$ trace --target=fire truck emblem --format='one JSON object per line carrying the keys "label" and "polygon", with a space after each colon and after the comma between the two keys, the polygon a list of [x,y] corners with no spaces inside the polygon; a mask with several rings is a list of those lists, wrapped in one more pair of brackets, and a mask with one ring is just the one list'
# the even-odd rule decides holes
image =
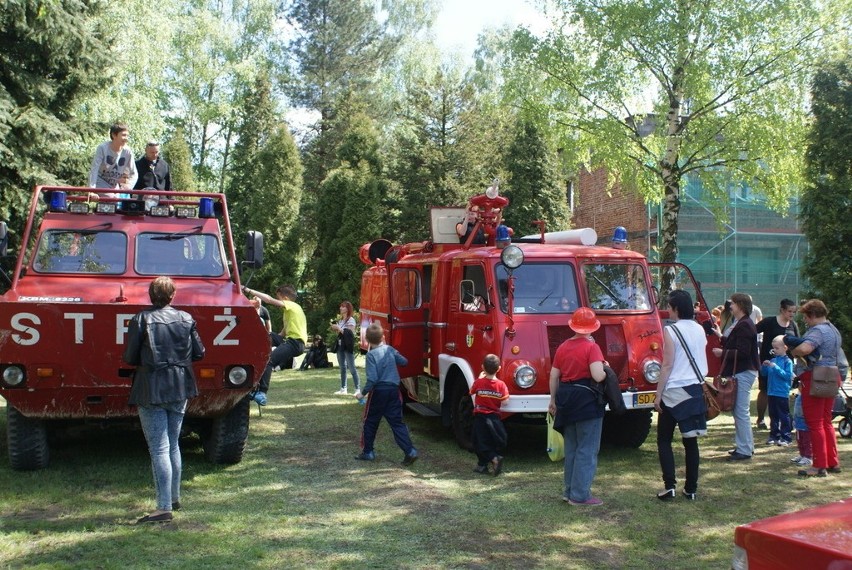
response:
{"label": "fire truck emblem", "polygon": [[473,332],[474,326],[473,324],[468,324],[467,327],[466,344],[468,348],[472,347],[474,340]]}

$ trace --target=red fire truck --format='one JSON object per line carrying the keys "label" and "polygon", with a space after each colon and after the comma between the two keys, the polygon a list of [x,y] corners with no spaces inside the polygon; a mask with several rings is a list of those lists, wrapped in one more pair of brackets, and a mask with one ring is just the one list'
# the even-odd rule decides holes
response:
{"label": "red fire truck", "polygon": [[[465,243],[460,243],[454,227],[465,215],[465,208],[432,208],[431,215],[432,240],[395,246],[383,239],[362,246],[359,257],[368,267],[362,277],[360,307],[362,337],[371,321],[383,325],[389,342],[409,359],[402,371],[404,394],[408,407],[424,415],[440,416],[462,447],[471,448],[472,402],[469,389],[478,374],[484,356],[491,352],[502,358],[501,376],[512,393],[501,409],[505,419],[543,421],[549,402],[549,374],[555,349],[572,334],[567,323],[580,305],[594,309],[603,326],[593,335],[618,377],[628,411],[620,416],[606,414],[603,439],[619,445],[639,447],[649,434],[657,380],[663,352],[661,319],[668,317],[657,309],[652,273],[645,257],[634,251],[594,245],[598,238],[592,229],[545,233],[512,239],[500,218],[509,201],[493,188],[471,200],[479,208],[477,224]],[[701,304],[700,320],[710,319],[705,302],[685,267],[669,268],[669,280],[686,280]],[[486,237],[484,245],[473,244],[481,227]]]}
{"label": "red fire truck", "polygon": [[[240,292],[240,277],[224,194],[144,190],[144,196],[129,198],[96,188],[38,187],[34,190],[28,220],[18,243],[22,244],[12,275],[5,274],[8,289],[0,298],[0,393],[6,401],[8,452],[12,468],[21,470],[45,468],[49,459],[48,436],[75,423],[136,423],[137,410],[127,404],[134,368],[122,361],[129,319],[150,304],[147,287],[156,276],[169,275],[178,285],[173,305],[193,315],[206,348],[205,358],[193,365],[200,395],[189,402],[184,429],[200,434],[207,459],[217,463],[240,462],[248,433],[249,403],[246,394],[256,384],[268,358],[269,344],[266,332],[253,307]],[[258,268],[262,262],[263,236],[250,231],[245,265]],[[0,224],[0,254],[5,255],[8,241],[6,223]]]}

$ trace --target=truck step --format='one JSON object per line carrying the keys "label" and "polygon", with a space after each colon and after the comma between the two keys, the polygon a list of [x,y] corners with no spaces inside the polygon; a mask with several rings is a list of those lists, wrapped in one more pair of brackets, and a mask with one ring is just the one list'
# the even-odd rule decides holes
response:
{"label": "truck step", "polygon": [[410,409],[421,416],[432,417],[438,417],[442,414],[432,408],[420,403],[410,402],[405,405]]}

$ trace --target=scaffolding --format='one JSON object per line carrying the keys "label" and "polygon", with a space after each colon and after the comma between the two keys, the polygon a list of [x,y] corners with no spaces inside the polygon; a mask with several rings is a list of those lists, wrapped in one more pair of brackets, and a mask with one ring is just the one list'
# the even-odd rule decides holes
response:
{"label": "scaffolding", "polygon": [[[784,215],[769,209],[763,197],[754,193],[745,185],[731,187],[726,207],[728,222],[720,226],[712,209],[703,198],[703,192],[699,179],[689,178],[682,193],[678,235],[679,261],[687,265],[700,283],[706,301],[711,307],[723,303],[733,291],[750,294],[755,304],[761,308],[765,316],[774,315],[781,299],[788,298],[798,302],[800,293],[805,285],[800,278],[800,265],[807,251],[807,241],[801,231],[798,218],[798,201],[793,199]],[[657,228],[656,235],[658,240],[661,231]],[[663,217],[657,214],[658,223]]]}

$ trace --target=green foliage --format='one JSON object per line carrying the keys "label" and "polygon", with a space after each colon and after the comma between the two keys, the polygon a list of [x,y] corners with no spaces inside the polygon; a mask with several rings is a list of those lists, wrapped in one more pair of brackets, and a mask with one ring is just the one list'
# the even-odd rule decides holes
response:
{"label": "green foliage", "polygon": [[298,150],[286,124],[281,121],[275,110],[270,81],[265,75],[260,75],[244,96],[229,171],[229,180],[226,188],[232,227],[238,246],[242,246],[243,238],[250,229],[264,234],[264,250],[265,264],[253,282],[255,288],[272,291],[279,285],[296,282],[298,268],[288,247],[291,233],[298,230],[297,218],[302,192],[302,166]]}
{"label": "green foliage", "polygon": [[95,19],[101,4],[67,0],[48,3],[21,0],[5,2],[0,13],[0,116],[0,218],[9,222],[13,240],[22,230],[27,217],[28,200],[35,185],[62,183],[82,184],[87,178],[91,157],[80,151],[81,142],[86,135],[95,136],[96,128],[86,115],[77,114],[78,107],[87,95],[110,81],[112,70],[108,46],[111,40]]}
{"label": "green foliage", "polygon": [[852,225],[849,220],[849,213],[852,209],[852,153],[852,58],[847,50],[842,56],[821,65],[817,70],[812,82],[812,111],[814,116],[806,158],[808,182],[800,198],[802,225],[809,244],[809,249],[802,268],[803,276],[811,287],[806,296],[819,298],[825,302],[830,311],[830,318],[843,333],[847,354],[852,354],[852,298],[849,294],[849,284],[852,280]]}
{"label": "green foliage", "polygon": [[539,220],[544,221],[549,232],[569,229],[570,214],[568,210],[565,189],[560,182],[556,160],[556,153],[552,151],[544,138],[544,134],[536,123],[522,116],[517,120],[515,136],[506,154],[506,166],[509,176],[507,187],[503,189],[511,202],[505,217],[506,224],[513,228],[517,237],[539,231],[532,221]]}
{"label": "green foliage", "polygon": [[193,191],[197,190],[194,174],[191,161],[190,149],[185,137],[185,133],[181,127],[178,127],[167,141],[163,145],[163,154],[170,166],[170,172],[173,189],[180,190]]}
{"label": "green foliage", "polygon": [[730,0],[713,3],[657,0],[605,3],[561,0],[552,14],[553,30],[542,40],[523,30],[515,34],[512,86],[519,99],[528,87],[533,95],[531,106],[541,120],[560,124],[566,160],[590,168],[607,167],[613,182],[634,190],[651,203],[663,202],[662,261],[677,260],[677,226],[683,177],[696,174],[719,206],[727,201],[728,180],[745,181],[768,198],[770,205],[783,211],[789,198],[801,182],[806,97],[801,87],[820,34],[816,9],[812,5],[779,0],[751,4]]}
{"label": "green foliage", "polygon": [[394,203],[398,218],[390,237],[403,242],[422,241],[429,236],[429,207],[463,205],[471,195],[481,193],[491,180],[502,175],[501,166],[505,137],[503,125],[505,112],[498,112],[481,104],[470,82],[459,66],[444,64],[431,68],[417,67],[408,79],[405,90],[407,96],[401,107],[388,150],[388,176],[395,182]]}
{"label": "green foliage", "polygon": [[337,168],[331,170],[319,189],[317,212],[318,245],[314,257],[319,313],[308,316],[310,330],[321,330],[321,323],[337,313],[338,302],[349,300],[357,305],[360,291],[360,280],[364,267],[358,256],[358,250],[365,243],[382,236],[385,228],[385,211],[388,194],[388,185],[379,168],[377,152],[377,134],[369,118],[362,114],[352,118],[343,140]]}

